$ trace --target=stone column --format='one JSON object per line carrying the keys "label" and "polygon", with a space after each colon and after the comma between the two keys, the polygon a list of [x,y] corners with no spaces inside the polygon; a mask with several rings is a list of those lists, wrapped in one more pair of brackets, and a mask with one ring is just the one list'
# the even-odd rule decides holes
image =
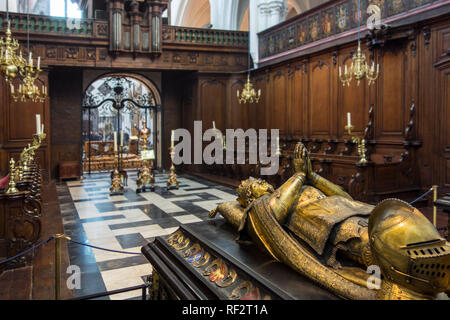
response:
{"label": "stone column", "polygon": [[287,0],[273,0],[267,2],[267,16],[268,14],[266,29],[271,27],[285,20],[287,12]]}
{"label": "stone column", "polygon": [[259,49],[257,33],[262,31],[284,21],[286,17],[287,9],[287,0],[250,0],[250,51],[256,68],[256,66],[259,60]]}

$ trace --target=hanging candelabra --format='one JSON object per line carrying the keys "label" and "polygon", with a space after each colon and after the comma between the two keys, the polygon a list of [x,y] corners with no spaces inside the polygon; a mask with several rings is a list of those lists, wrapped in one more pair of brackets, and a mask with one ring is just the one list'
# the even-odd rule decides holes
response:
{"label": "hanging candelabra", "polygon": [[[238,90],[237,92],[237,96],[239,104],[251,103],[258,103],[260,99],[261,95],[261,90],[256,91],[253,87],[253,85],[250,80],[250,48],[249,46],[248,57],[248,74],[247,81],[244,86],[242,93]],[[249,31],[250,29],[250,11],[249,13]]]}
{"label": "hanging candelabra", "polygon": [[12,34],[11,30],[10,21],[8,21],[6,33],[6,37],[0,39],[0,73],[7,83],[9,83],[19,74],[19,69],[22,65],[24,59],[16,53],[20,46],[19,43],[16,39],[12,38]]}
{"label": "hanging candelabra", "polygon": [[38,57],[38,63],[36,68],[34,68],[32,57],[32,53],[30,52],[28,61],[24,63],[22,67],[19,70],[20,75],[23,79],[23,83],[19,85],[17,92],[14,86],[11,82],[11,95],[16,103],[19,99],[23,102],[30,100],[33,102],[44,102],[47,96],[47,89],[45,85],[42,85],[41,90],[35,83],[41,71],[40,66],[40,57]]}
{"label": "hanging candelabra", "polygon": [[[11,96],[16,103],[19,100],[23,102],[30,100],[33,102],[44,102],[47,96],[47,87],[43,84],[40,90],[35,83],[38,78],[41,71],[40,66],[40,57],[38,57],[36,69],[34,66],[29,44],[29,32],[30,28],[29,23],[29,13],[27,19],[27,37],[28,59],[23,58],[21,50],[19,55],[15,54],[19,47],[18,41],[12,38],[11,30],[9,20],[5,41],[0,41],[1,51],[0,63],[3,77],[4,76],[6,81],[10,83]],[[22,81],[19,85],[16,91],[15,86],[11,81],[19,74]]]}
{"label": "hanging candelabra", "polygon": [[362,52],[361,45],[360,34],[361,24],[361,12],[360,7],[361,5],[359,0],[358,5],[358,13],[359,11],[358,20],[358,47],[356,52],[352,58],[352,62],[349,69],[346,64],[344,67],[344,72],[342,72],[342,68],[339,66],[339,77],[344,86],[349,86],[354,77],[357,82],[358,87],[361,81],[365,78],[367,78],[369,87],[373,83],[378,79],[380,69],[378,63],[376,69],[374,60],[371,66],[368,65],[365,54]]}
{"label": "hanging candelabra", "polygon": [[250,80],[250,74],[249,72],[247,80],[241,95],[239,89],[237,92],[237,97],[240,104],[244,103],[258,103],[260,99],[261,95],[261,90],[258,90],[258,94],[254,88]]}

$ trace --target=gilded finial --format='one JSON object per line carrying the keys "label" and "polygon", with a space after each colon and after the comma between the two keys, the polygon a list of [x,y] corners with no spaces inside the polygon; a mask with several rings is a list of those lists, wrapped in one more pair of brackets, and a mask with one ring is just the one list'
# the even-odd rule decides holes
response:
{"label": "gilded finial", "polygon": [[11,158],[10,163],[10,179],[8,188],[6,192],[6,194],[14,194],[19,192],[19,191],[16,187],[16,175],[15,162],[13,158]]}

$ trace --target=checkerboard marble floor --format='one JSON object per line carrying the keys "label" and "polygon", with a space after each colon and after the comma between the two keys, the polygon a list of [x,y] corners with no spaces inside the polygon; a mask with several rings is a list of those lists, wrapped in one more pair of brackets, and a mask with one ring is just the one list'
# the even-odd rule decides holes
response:
{"label": "checkerboard marble floor", "polygon": [[[199,222],[208,219],[207,213],[222,202],[236,200],[235,190],[189,176],[179,176],[180,189],[166,191],[167,174],[156,174],[156,191],[136,194],[136,174],[129,172],[128,185],[123,195],[109,196],[110,179],[108,174],[93,174],[81,181],[68,181],[57,186],[65,233],[74,240],[96,246],[116,250],[140,253],[141,247],[158,236],[162,236],[172,233],[181,225]],[[129,255],[98,250],[68,242],[70,264],[79,266],[81,270],[81,288],[75,290],[76,296],[80,296],[129,287],[142,284],[146,275],[151,274],[152,268],[143,255]],[[141,292],[135,291],[111,296],[110,299],[134,299],[140,296]]]}

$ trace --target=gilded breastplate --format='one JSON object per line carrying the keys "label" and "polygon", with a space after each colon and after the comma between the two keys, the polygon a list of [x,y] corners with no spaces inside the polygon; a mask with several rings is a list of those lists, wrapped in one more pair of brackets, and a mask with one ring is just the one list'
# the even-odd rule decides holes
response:
{"label": "gilded breastplate", "polygon": [[330,234],[336,226],[348,219],[355,216],[364,217],[368,217],[373,209],[373,206],[339,196],[326,197],[323,193],[315,188],[308,186],[302,192],[295,209],[286,223],[286,227],[302,240],[312,247],[319,255],[323,254],[326,245],[330,238]]}

